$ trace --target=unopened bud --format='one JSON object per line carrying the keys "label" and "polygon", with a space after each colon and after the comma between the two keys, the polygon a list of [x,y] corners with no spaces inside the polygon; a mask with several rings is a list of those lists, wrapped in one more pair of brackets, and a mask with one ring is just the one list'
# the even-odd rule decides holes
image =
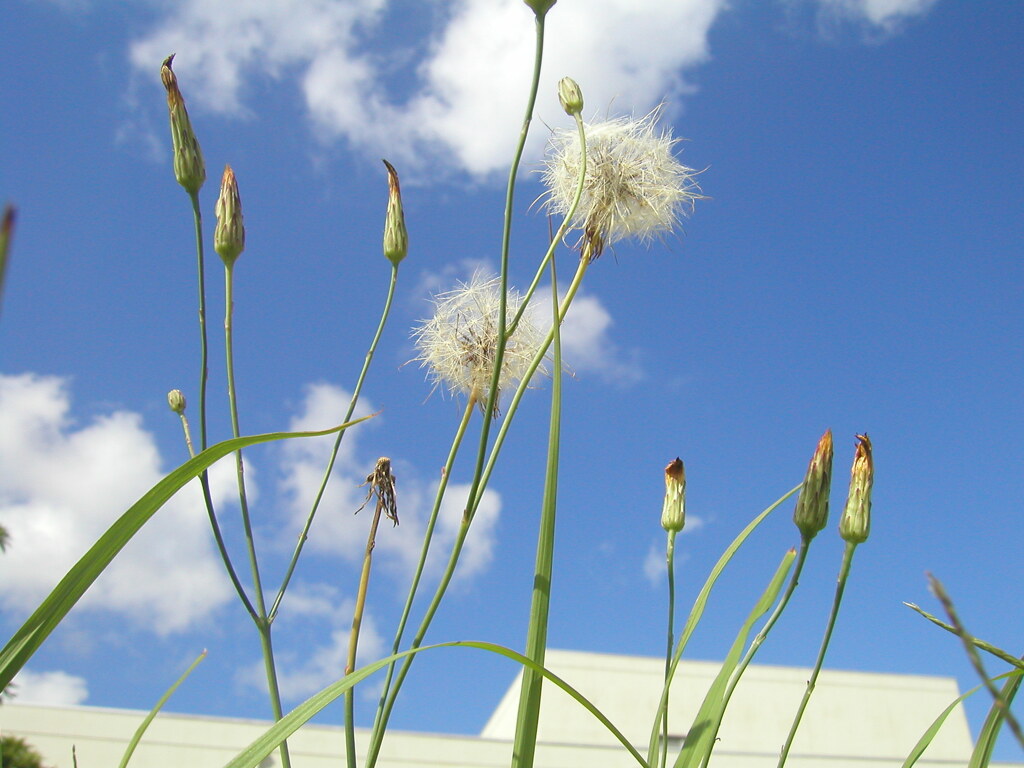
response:
{"label": "unopened bud", "polygon": [[871,440],[865,434],[856,436],[858,440],[851,472],[850,488],[840,525],[840,535],[845,541],[855,544],[863,543],[868,537],[870,528],[871,497],[873,482],[873,462]]}
{"label": "unopened bud", "polygon": [[584,105],[583,96],[579,85],[571,77],[564,77],[559,81],[558,88],[558,95],[561,106],[568,115],[572,116],[581,114]]}
{"label": "unopened bud", "polygon": [[827,430],[821,437],[807,470],[794,513],[794,521],[805,540],[811,540],[827,523],[829,508],[830,483],[833,459],[833,442],[831,430]]}
{"label": "unopened bud", "polygon": [[677,533],[683,529],[685,522],[685,490],[686,484],[684,464],[678,457],[665,467],[665,484],[666,488],[661,523],[662,527],[667,531]]}
{"label": "unopened bud", "polygon": [[175,389],[168,392],[167,398],[168,404],[171,410],[179,415],[184,413],[186,406],[186,400],[181,390]]}
{"label": "unopened bud", "polygon": [[558,0],[524,0],[525,4],[533,10],[537,18],[543,18],[550,9]]}
{"label": "unopened bud", "polygon": [[197,194],[206,179],[205,165],[200,147],[192,127],[183,98],[178,87],[176,76],[172,69],[173,53],[163,62],[160,73],[162,81],[166,90],[172,140],[174,169],[176,180],[191,195]]}
{"label": "unopened bud", "polygon": [[222,178],[220,192],[215,208],[217,222],[214,233],[214,248],[227,266],[231,266],[245,248],[245,233],[239,193],[236,178],[230,166],[226,165]]}
{"label": "unopened bud", "polygon": [[388,172],[388,185],[389,191],[383,240],[383,253],[395,267],[406,257],[408,249],[408,236],[405,223],[398,175],[396,170],[387,160],[383,160]]}

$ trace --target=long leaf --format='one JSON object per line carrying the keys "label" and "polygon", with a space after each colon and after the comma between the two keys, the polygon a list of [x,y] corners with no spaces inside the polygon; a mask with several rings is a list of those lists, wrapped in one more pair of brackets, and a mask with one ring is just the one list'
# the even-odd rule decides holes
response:
{"label": "long leaf", "polygon": [[[959,696],[945,708],[924,733],[913,748],[904,762],[902,768],[912,768],[930,744],[950,714],[967,698],[981,689],[984,685],[978,685]],[[1021,678],[1019,673],[1009,672],[993,679],[997,680],[1014,674],[1018,683]],[[978,754],[978,748],[982,746],[983,738],[979,736],[978,744],[974,753]],[[970,765],[975,765],[973,756]],[[1014,682],[1008,679],[1007,684]]]}
{"label": "long leaf", "polygon": [[1006,675],[1012,675],[1004,684],[1000,697],[1005,704],[1005,709],[999,702],[994,700],[979,735],[973,752],[967,768],[982,768],[989,765],[998,735],[1006,718],[1006,710],[1011,704],[1024,678],[1020,672],[1011,671]]}
{"label": "long leaf", "polygon": [[[970,642],[976,647],[1023,671],[1024,671],[1024,660],[1020,659],[988,642],[975,637],[969,637]],[[960,635],[954,627],[926,611],[914,603],[904,602],[906,606],[912,609],[928,620],[945,630],[959,637]]]}
{"label": "long leaf", "polygon": [[777,599],[796,554],[791,548],[784,556],[771,580],[738,632],[733,644],[715,679],[709,689],[688,733],[675,764],[675,768],[691,768],[706,762],[712,750],[728,701],[725,697],[726,689],[740,659],[750,633],[756,621],[768,611]]}
{"label": "long leaf", "polygon": [[427,650],[454,647],[474,648],[502,655],[540,674],[567,693],[598,719],[627,750],[643,768],[648,768],[648,764],[622,733],[587,699],[574,688],[559,677],[516,651],[493,643],[473,641],[456,641],[414,648],[379,660],[355,671],[325,688],[305,701],[277,722],[227,764],[224,768],[253,768],[274,751],[280,743],[296,732],[302,725],[353,686],[398,659]]}
{"label": "long leaf", "polygon": [[335,433],[371,417],[365,417],[327,430],[304,432],[281,432],[241,437],[220,442],[203,451],[165,476],[124,513],[96,542],[68,572],[56,587],[0,651],[0,690],[8,684],[119,552],[152,516],[183,486],[221,458],[248,446],[288,438],[321,436]]}
{"label": "long leaf", "polygon": [[802,483],[789,491],[753,519],[735,538],[722,554],[709,574],[692,608],[675,649],[670,669],[655,716],[649,741],[648,761],[654,765],[657,750],[661,719],[666,708],[672,679],[689,639],[702,617],[712,590],[722,572],[745,541],[770,513],[782,505],[785,501],[802,488]]}
{"label": "long leaf", "polygon": [[119,768],[126,768],[136,748],[152,721],[177,689],[207,655],[207,651],[203,650],[184,672],[159,699],[134,733],[123,755]]}

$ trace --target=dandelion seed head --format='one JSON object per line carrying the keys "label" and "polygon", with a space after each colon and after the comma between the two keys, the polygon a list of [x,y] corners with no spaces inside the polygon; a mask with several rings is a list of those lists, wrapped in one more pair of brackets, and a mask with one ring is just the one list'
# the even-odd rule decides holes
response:
{"label": "dandelion seed head", "polygon": [[[580,202],[570,222],[570,228],[581,231],[583,240],[592,240],[598,256],[602,247],[629,237],[645,242],[674,229],[681,218],[701,196],[695,177],[697,172],[680,163],[672,151],[680,139],[672,137],[670,130],[659,130],[656,125],[660,107],[639,119],[622,117],[597,123],[584,123],[587,146],[587,165]],[[555,215],[568,214],[576,194],[581,158],[578,133],[575,129],[558,129],[551,138],[542,178],[547,190],[544,196],[547,209]]]}
{"label": "dandelion seed head", "polygon": [[[484,403],[489,395],[499,336],[500,278],[488,278],[478,273],[467,283],[459,282],[459,288],[434,296],[435,311],[432,317],[413,329],[412,335],[419,353],[414,359],[427,369],[435,387],[444,386],[451,394],[464,393]],[[533,317],[532,308],[528,305],[513,333],[506,343],[498,385],[499,391],[516,386],[525,376],[545,337]],[[509,326],[522,305],[522,298],[515,290],[508,290],[505,324]],[[537,370],[544,372],[543,362]]]}

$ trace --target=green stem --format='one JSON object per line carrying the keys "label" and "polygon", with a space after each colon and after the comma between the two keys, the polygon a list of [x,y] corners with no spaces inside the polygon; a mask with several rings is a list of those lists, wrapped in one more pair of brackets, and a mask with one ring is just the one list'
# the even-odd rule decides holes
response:
{"label": "green stem", "polygon": [[[474,475],[468,496],[469,501],[472,505],[481,491],[480,482],[490,437],[490,426],[499,394],[499,384],[507,338],[507,291],[509,258],[513,205],[516,179],[530,128],[538,90],[543,57],[544,27],[544,15],[539,13],[536,17],[534,64],[529,95],[520,134],[511,165],[507,185],[501,251],[500,292],[498,320],[498,342],[495,349],[494,369],[484,413],[488,415],[482,423]],[[393,690],[389,691],[384,705],[379,711],[370,742],[365,763],[367,768],[375,766],[395,698],[407,673],[412,657],[408,656],[404,661]],[[440,597],[444,594],[461,550],[472,515],[468,506],[450,556],[449,567],[422,622],[413,647],[418,647],[432,619]]]}
{"label": "green stem", "polygon": [[197,253],[198,287],[198,315],[201,347],[200,366],[199,395],[200,449],[205,450],[207,445],[206,391],[208,378],[208,345],[206,319],[205,261],[202,228],[202,218],[198,191],[189,194],[192,203]]}
{"label": "green stem", "polygon": [[[208,371],[208,343],[206,315],[205,262],[202,228],[202,216],[199,201],[198,191],[189,194],[192,206],[197,255],[198,314],[201,347],[200,352],[199,411],[200,451],[205,450],[208,443],[206,410]],[[247,612],[253,620],[257,620],[257,614],[239,578],[228,553],[216,514],[210,489],[208,472],[204,470],[199,476],[200,486],[211,527],[220,556],[234,588]],[[186,436],[191,456],[193,450],[186,425]]]}
{"label": "green stem", "polygon": [[[773,612],[753,640],[749,648],[731,676],[723,696],[723,704],[721,712],[724,714],[733,693],[743,674],[770,631],[786,607],[792,594],[797,586],[809,549],[811,540],[805,536],[801,540],[801,545],[794,568],[785,592]],[[714,734],[711,741],[712,747],[716,742],[717,733],[721,724],[721,717],[714,724]],[[706,768],[711,756],[710,749],[702,762],[702,768]]]}
{"label": "green stem", "polygon": [[[363,617],[372,561],[372,556],[378,527],[383,507],[383,499],[378,494],[367,542],[357,594],[349,640],[347,663],[345,669],[345,675],[350,674],[355,668],[359,634]],[[345,691],[345,730],[347,763],[350,768],[356,768],[356,759],[354,711],[354,686]]]}
{"label": "green stem", "polygon": [[[396,632],[392,647],[392,656],[398,653],[414,600],[416,596],[425,566],[438,516],[453,466],[477,401],[471,396],[465,408],[445,464],[442,471],[434,502],[427,524],[419,558]],[[375,730],[383,715],[384,708],[394,672],[395,661],[388,664],[374,722]]]}
{"label": "green stem", "polygon": [[[452,578],[474,515],[482,497],[482,490],[477,495],[470,498],[454,540],[448,563],[411,645],[412,650],[420,646]],[[487,463],[484,468],[478,488],[485,489],[512,419],[534,373],[546,355],[555,333],[552,327],[519,385],[506,412]],[[394,685],[390,691],[376,721],[365,764],[367,768],[374,766],[395,700],[411,665],[413,655],[404,658]],[[563,320],[590,263],[589,254],[585,253],[580,260],[577,272],[562,301],[559,316],[559,323]]]}
{"label": "green stem", "polygon": [[[240,508],[255,597],[255,623],[259,632],[272,710],[276,721],[283,716],[271,641],[271,626],[267,614],[247,499],[242,452],[238,449],[235,453],[236,477]],[[237,392],[234,371],[233,338],[233,264],[225,264],[225,319],[224,324],[227,384],[232,433],[235,438],[241,437],[238,417]],[[284,768],[290,768],[290,760],[286,742],[281,742],[281,755]]]}
{"label": "green stem", "polygon": [[[674,635],[675,578],[674,573],[674,545],[678,531],[670,529],[667,533],[666,556],[668,591],[667,646],[665,662],[665,689],[670,689]],[[667,761],[668,735],[668,714],[669,698],[666,696],[662,713],[662,725],[660,751],[660,767],[665,768]]]}
{"label": "green stem", "polygon": [[792,744],[803,715],[815,687],[818,676],[824,661],[825,656],[838,613],[848,577],[853,557],[857,544],[853,542],[847,542],[845,548],[832,607],[815,665],[785,743],[781,752],[777,768],[782,768],[787,760]]}
{"label": "green stem", "polygon": [[[268,615],[269,622],[274,621],[301,554],[314,518],[325,493],[327,485],[334,468],[341,443],[347,430],[341,430],[337,436],[319,487],[283,579]],[[342,423],[347,423],[352,417],[373,357],[390,313],[397,281],[398,265],[392,265],[391,277],[384,307],[377,329],[367,352],[346,413]]]}
{"label": "green stem", "polygon": [[[536,555],[535,571],[525,652],[527,657],[543,667],[545,659],[553,564],[560,440],[560,420],[562,373],[562,357],[560,337],[560,308],[558,299],[555,261],[551,260],[551,285],[553,309],[552,329],[553,333],[552,393],[546,473]],[[540,711],[543,676],[530,668],[524,668],[523,673],[513,750],[512,765],[521,768],[532,768],[534,762]]]}

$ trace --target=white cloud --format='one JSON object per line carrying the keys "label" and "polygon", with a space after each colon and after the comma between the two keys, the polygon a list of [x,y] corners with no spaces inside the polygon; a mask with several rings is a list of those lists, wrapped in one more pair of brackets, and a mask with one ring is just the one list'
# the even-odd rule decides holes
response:
{"label": "white cloud", "polygon": [[[165,55],[177,51],[176,65],[186,98],[223,114],[246,114],[247,82],[263,77],[295,81],[305,100],[311,122],[324,139],[343,139],[374,158],[383,154],[413,169],[445,159],[456,169],[482,176],[506,168],[519,130],[533,56],[534,24],[530,10],[519,0],[459,0],[435,16],[443,23],[422,52],[407,42],[388,38],[387,0],[361,0],[345,3],[317,0],[247,0],[220,4],[189,0],[183,3],[162,2],[167,12],[154,30],[131,46],[131,62],[153,77]],[[548,14],[545,61],[537,118],[552,123],[566,119],[557,103],[554,86],[562,76],[571,75],[580,83],[591,111],[645,112],[665,98],[672,99],[687,90],[681,73],[708,58],[707,32],[727,3],[723,0],[589,0],[560,3]],[[415,84],[403,102],[389,92],[388,81],[400,77]],[[393,63],[419,59],[408,71],[395,72]],[[534,132],[534,154],[544,138],[542,130]]]}
{"label": "white cloud", "polygon": [[62,671],[36,672],[23,668],[13,679],[13,693],[17,702],[27,704],[41,704],[59,706],[73,706],[83,703],[88,697],[87,681],[82,677],[71,675]]}
{"label": "white cloud", "polygon": [[[70,397],[65,380],[28,374],[0,378],[0,522],[10,531],[10,545],[0,561],[0,605],[20,612],[32,610],[117,517],[163,476],[164,468],[152,436],[143,429],[138,414],[118,410],[80,426],[70,416]],[[160,634],[180,631],[205,618],[230,598],[229,587],[214,549],[198,485],[196,481],[170,500],[123,550],[79,602],[81,607],[117,611]],[[224,474],[216,467],[211,479],[217,502],[229,492],[230,482],[217,482]]]}
{"label": "white cloud", "polygon": [[911,17],[925,14],[938,0],[817,0],[824,12],[844,18],[864,20],[886,31],[892,30],[900,23]]}
{"label": "white cloud", "polygon": [[[308,546],[313,551],[340,555],[351,563],[361,563],[365,548],[371,503],[358,516],[354,514],[365,499],[365,488],[360,487],[378,457],[360,456],[357,449],[360,431],[372,423],[355,426],[346,435],[331,479],[311,530]],[[419,556],[428,514],[437,489],[437,482],[420,480],[413,469],[392,456],[397,480],[398,513],[401,523],[396,527],[381,523],[373,556],[390,570],[403,576],[410,575]],[[292,529],[304,524],[331,450],[333,438],[316,438],[286,443],[284,448],[282,488],[285,492]],[[501,505],[500,494],[489,488],[484,494],[460,560],[456,578],[460,580],[482,571],[490,564]],[[351,394],[334,385],[321,383],[308,387],[301,412],[291,421],[289,429],[303,429],[336,421],[347,407]],[[429,573],[436,574],[444,563],[456,534],[469,490],[467,485],[451,483],[439,514],[427,567]]]}
{"label": "white cloud", "polygon": [[[645,577],[652,586],[659,587],[666,583],[667,566],[665,540],[663,538],[652,542],[642,564],[642,570]],[[705,524],[703,518],[688,513],[686,517],[686,523],[681,535],[691,534],[702,528]],[[675,563],[677,568],[688,559],[686,553],[679,548],[678,539],[675,551]]]}

